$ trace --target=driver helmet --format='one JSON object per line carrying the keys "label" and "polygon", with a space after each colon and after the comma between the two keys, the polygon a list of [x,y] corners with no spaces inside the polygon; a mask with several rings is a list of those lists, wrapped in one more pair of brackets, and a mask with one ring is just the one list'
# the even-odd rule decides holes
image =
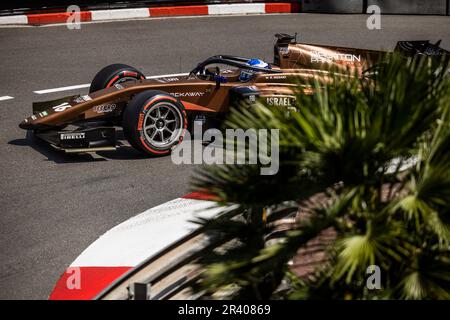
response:
{"label": "driver helmet", "polygon": [[[247,63],[248,66],[256,67],[260,68],[269,69],[271,68],[270,65],[262,60],[258,59],[250,59]],[[240,81],[245,82],[249,80],[256,72],[253,70],[245,69],[241,71],[239,78]]]}

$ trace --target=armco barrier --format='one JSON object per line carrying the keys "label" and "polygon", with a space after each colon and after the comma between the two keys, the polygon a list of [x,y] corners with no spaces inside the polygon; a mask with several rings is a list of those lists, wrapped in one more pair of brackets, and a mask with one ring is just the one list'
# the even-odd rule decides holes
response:
{"label": "armco barrier", "polygon": [[302,12],[308,12],[315,13],[313,12],[324,13],[362,13],[364,8],[364,0],[302,0]]}
{"label": "armco barrier", "polygon": [[381,8],[381,12],[385,14],[417,14],[440,15],[444,15],[448,14],[448,0],[367,0],[367,5],[377,5]]}

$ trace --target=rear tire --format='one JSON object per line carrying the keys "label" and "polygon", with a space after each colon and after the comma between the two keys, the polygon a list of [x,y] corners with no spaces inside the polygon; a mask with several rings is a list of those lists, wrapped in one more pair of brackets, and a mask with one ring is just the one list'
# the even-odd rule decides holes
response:
{"label": "rear tire", "polygon": [[169,154],[173,148],[182,141],[186,131],[188,123],[185,108],[177,99],[162,91],[152,90],[148,90],[138,94],[130,101],[123,114],[123,121],[122,125],[125,136],[131,145],[136,149],[146,154],[153,156],[160,156]]}
{"label": "rear tire", "polygon": [[145,76],[140,71],[133,67],[123,64],[112,64],[105,67],[97,73],[93,80],[90,86],[89,93],[90,93],[106,88],[110,87],[118,83],[126,81],[135,79],[136,81],[145,79]]}

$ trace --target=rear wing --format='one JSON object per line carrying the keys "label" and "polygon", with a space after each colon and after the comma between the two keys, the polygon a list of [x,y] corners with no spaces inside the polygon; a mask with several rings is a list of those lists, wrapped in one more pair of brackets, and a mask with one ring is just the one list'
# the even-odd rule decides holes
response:
{"label": "rear wing", "polygon": [[441,40],[433,44],[428,40],[424,41],[398,41],[394,51],[396,52],[400,52],[406,55],[411,56],[419,55],[434,56],[442,56],[449,55],[450,52],[440,47]]}
{"label": "rear wing", "polygon": [[[379,50],[370,50],[366,49],[302,43],[298,43],[296,39],[297,35],[279,34],[275,34],[277,40],[274,47],[274,65],[284,69],[314,69],[319,70],[326,69],[333,65],[338,68],[354,68],[362,72],[380,61],[388,52]],[[418,55],[435,57],[450,56],[450,52],[440,47],[440,41],[434,44],[427,40],[422,41],[401,41],[397,42],[394,52],[399,52],[406,56],[418,56]]]}

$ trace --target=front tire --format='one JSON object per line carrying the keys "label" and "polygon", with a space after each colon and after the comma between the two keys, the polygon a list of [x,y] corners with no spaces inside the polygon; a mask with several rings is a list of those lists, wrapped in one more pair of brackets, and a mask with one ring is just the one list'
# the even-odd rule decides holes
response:
{"label": "front tire", "polygon": [[162,91],[150,90],[137,94],[130,102],[126,108],[123,115],[123,130],[127,139],[134,148],[146,154],[153,156],[159,156],[169,154],[173,148],[183,140],[187,127],[187,118],[185,108],[177,99]]}
{"label": "front tire", "polygon": [[92,81],[90,86],[89,93],[91,93],[102,89],[107,88],[119,83],[131,80],[142,80],[146,78],[140,71],[133,67],[123,64],[112,64],[105,67],[97,73]]}

